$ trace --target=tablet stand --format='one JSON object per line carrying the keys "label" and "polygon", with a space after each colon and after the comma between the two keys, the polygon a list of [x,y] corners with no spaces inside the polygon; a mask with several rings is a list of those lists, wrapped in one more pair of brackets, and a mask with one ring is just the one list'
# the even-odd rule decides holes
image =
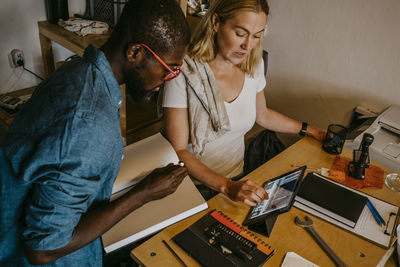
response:
{"label": "tablet stand", "polygon": [[261,222],[256,224],[248,225],[248,228],[251,230],[256,232],[268,236],[266,237],[270,237],[273,227],[278,216],[279,215],[271,215],[273,216],[268,216],[264,222]]}

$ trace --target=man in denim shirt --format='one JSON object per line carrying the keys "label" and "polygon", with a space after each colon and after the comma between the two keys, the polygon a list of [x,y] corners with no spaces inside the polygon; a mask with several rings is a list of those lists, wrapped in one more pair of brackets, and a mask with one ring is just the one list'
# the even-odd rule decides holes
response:
{"label": "man in denim shirt", "polygon": [[119,110],[122,103],[122,96],[119,84],[125,83],[129,94],[136,100],[145,97],[147,93],[158,89],[164,80],[179,76],[179,67],[186,51],[190,36],[188,26],[183,14],[175,0],[132,0],[126,6],[117,25],[108,41],[100,50],[90,46],[85,51],[83,58],[76,58],[65,64],[38,86],[31,98],[24,106],[15,119],[0,149],[0,222],[0,266],[28,266],[32,264],[48,264],[52,266],[102,266],[102,245],[99,237],[128,214],[147,202],[161,198],[175,191],[187,173],[185,168],[170,164],[154,171],[126,194],[113,202],[109,202],[113,183],[118,173],[123,152],[123,146],[119,122]]}

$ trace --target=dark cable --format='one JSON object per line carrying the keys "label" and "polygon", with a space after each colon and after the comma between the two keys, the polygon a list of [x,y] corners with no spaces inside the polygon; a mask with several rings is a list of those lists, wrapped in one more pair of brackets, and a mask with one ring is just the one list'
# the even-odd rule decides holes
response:
{"label": "dark cable", "polygon": [[112,0],[105,0],[106,2],[116,4],[127,4],[129,0],[116,0],[118,1]]}
{"label": "dark cable", "polygon": [[22,65],[23,69],[27,71],[32,74],[38,78],[43,81],[44,79],[35,73],[26,68],[25,67],[23,63]]}

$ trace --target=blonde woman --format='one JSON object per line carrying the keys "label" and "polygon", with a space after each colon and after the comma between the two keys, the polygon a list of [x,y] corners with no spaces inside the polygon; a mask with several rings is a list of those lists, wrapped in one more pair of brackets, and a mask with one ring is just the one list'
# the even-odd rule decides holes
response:
{"label": "blonde woman", "polygon": [[208,188],[227,195],[231,199],[253,206],[269,197],[263,188],[251,180],[231,180],[243,173],[244,143],[244,136],[253,126],[255,122],[266,129],[279,132],[296,134],[303,133],[320,140],[326,135],[324,130],[312,127],[267,108],[263,89],[266,83],[263,70],[262,51],[262,41],[269,12],[267,0],[216,0],[199,24],[192,37],[188,53],[181,68],[183,75],[165,84],[163,103],[165,114],[165,128],[167,137],[176,151],[180,160],[184,162],[190,175]]}

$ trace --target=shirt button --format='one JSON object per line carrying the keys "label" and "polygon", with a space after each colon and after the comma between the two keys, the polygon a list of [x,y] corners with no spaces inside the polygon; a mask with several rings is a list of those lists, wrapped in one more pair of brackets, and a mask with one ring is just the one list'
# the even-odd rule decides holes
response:
{"label": "shirt button", "polygon": [[122,103],[122,102],[121,99],[118,103],[119,107]]}
{"label": "shirt button", "polygon": [[122,161],[124,157],[124,153],[121,158]]}

